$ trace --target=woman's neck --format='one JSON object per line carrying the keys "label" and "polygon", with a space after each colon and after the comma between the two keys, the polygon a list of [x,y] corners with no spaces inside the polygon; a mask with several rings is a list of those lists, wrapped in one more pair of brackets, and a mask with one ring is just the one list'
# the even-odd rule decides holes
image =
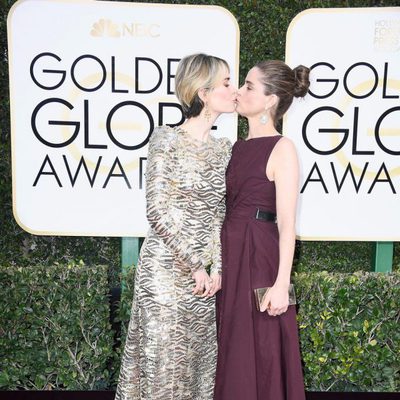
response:
{"label": "woman's neck", "polygon": [[279,133],[275,128],[273,121],[271,119],[265,124],[261,124],[261,123],[258,118],[250,118],[248,119],[249,129],[248,138],[254,138],[266,136],[274,136],[279,134]]}
{"label": "woman's neck", "polygon": [[180,127],[182,129],[187,132],[187,134],[200,141],[207,142],[211,129],[214,123],[216,118],[210,119],[208,122],[202,115],[197,117],[193,117],[186,120]]}

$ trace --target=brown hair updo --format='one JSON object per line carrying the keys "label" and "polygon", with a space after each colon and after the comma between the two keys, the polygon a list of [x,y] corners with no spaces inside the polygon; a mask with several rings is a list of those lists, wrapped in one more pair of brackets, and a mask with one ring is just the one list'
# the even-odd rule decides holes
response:
{"label": "brown hair updo", "polygon": [[292,103],[294,97],[303,97],[307,94],[310,83],[309,78],[310,69],[302,65],[298,66],[292,70],[288,65],[281,61],[277,60],[271,60],[267,61],[262,61],[254,66],[259,69],[262,75],[261,82],[264,86],[264,91],[265,95],[275,94],[278,98],[278,102],[273,110],[272,115],[275,125],[281,119]]}

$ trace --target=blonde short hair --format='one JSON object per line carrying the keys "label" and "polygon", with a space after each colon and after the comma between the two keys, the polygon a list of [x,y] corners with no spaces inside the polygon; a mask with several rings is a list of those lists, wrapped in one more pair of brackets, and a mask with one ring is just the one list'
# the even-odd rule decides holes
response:
{"label": "blonde short hair", "polygon": [[204,106],[203,102],[198,95],[199,89],[213,90],[221,72],[225,68],[229,70],[226,60],[213,56],[200,53],[187,56],[182,59],[178,65],[177,71],[175,77],[175,93],[182,106],[184,115],[187,118],[195,117],[200,114]]}

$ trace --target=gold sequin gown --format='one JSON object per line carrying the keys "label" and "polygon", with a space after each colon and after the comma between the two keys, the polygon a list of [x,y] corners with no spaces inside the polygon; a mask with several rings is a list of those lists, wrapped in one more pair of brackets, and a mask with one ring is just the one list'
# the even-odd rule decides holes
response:
{"label": "gold sequin gown", "polygon": [[198,141],[179,128],[173,128],[162,126],[155,129],[150,139],[146,172],[146,189],[147,213],[150,229],[141,249],[135,280],[135,290],[131,316],[115,400],[212,400],[214,384],[217,351],[215,313],[215,298],[202,298],[192,294],[194,284],[192,272],[211,265],[211,270],[221,272],[220,232],[225,210],[225,172],[231,149],[228,139],[217,139],[211,136],[207,142]]}

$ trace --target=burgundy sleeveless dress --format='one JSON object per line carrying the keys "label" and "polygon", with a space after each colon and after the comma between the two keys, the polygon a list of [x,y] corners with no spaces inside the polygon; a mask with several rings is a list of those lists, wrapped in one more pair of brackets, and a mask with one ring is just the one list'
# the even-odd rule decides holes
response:
{"label": "burgundy sleeveless dress", "polygon": [[265,172],[267,162],[272,151],[281,136],[271,136],[237,141],[232,150],[232,157],[227,169],[227,211],[222,231],[222,289],[217,296],[218,358],[214,400],[304,400],[305,396],[301,364],[295,306],[289,306],[288,311],[280,316],[273,317],[256,309],[253,289],[261,287],[272,286],[278,273],[279,255],[279,235],[276,223],[255,219],[257,209],[276,213],[275,184],[267,179]]}

